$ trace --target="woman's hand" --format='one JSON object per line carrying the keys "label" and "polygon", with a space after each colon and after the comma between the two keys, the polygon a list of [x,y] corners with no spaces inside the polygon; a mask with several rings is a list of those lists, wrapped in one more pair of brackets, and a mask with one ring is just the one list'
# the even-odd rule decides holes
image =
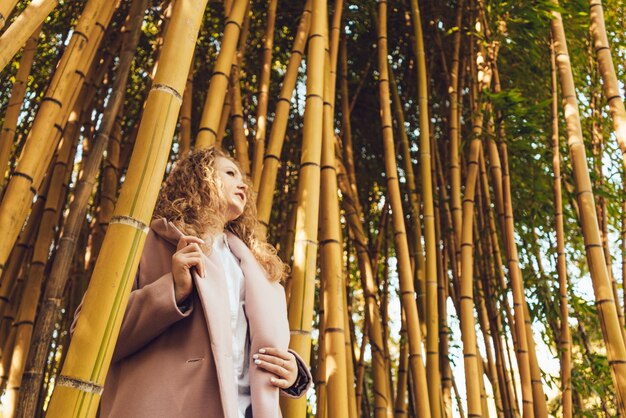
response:
{"label": "woman's hand", "polygon": [[202,277],[204,276],[204,264],[202,258],[203,253],[200,247],[205,242],[199,238],[191,236],[184,236],[179,239],[176,252],[172,257],[172,271],[174,282],[174,286],[176,303],[179,304],[189,296],[193,290],[193,284],[190,269],[195,267],[199,275]]}
{"label": "woman's hand", "polygon": [[275,348],[268,347],[259,349],[259,353],[252,355],[256,365],[275,375],[270,379],[270,383],[275,386],[282,389],[286,389],[292,386],[296,381],[298,374],[298,368],[295,357],[292,353]]}

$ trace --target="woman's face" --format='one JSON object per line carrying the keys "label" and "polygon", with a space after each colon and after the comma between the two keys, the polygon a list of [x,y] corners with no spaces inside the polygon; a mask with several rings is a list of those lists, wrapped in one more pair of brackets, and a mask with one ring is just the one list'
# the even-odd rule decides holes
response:
{"label": "woman's face", "polygon": [[246,194],[247,186],[244,182],[243,176],[236,165],[230,159],[222,157],[217,157],[215,161],[215,167],[217,175],[221,182],[223,195],[227,208],[226,221],[229,222],[238,218],[243,213],[246,203]]}

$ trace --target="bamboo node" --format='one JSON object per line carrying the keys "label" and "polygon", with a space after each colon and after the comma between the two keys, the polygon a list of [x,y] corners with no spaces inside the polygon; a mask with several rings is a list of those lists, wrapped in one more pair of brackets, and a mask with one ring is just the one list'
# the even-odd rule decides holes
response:
{"label": "bamboo node", "polygon": [[110,219],[109,225],[114,224],[121,224],[130,226],[135,228],[147,234],[149,230],[148,225],[138,220],[128,216],[115,216]]}
{"label": "bamboo node", "polygon": [[103,391],[103,386],[92,382],[83,380],[76,378],[69,377],[61,375],[57,378],[56,383],[57,386],[62,386],[77,389],[83,392],[92,393],[100,396]]}

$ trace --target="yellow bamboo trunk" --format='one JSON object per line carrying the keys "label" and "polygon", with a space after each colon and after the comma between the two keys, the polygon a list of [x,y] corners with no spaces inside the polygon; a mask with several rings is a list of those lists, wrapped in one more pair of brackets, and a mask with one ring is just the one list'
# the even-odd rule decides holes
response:
{"label": "yellow bamboo trunk", "polygon": [[228,85],[231,67],[239,38],[244,17],[249,1],[247,0],[235,0],[229,13],[227,21],[224,28],[224,32],[220,48],[219,54],[215,63],[212,75],[209,83],[209,87],[201,118],[198,132],[196,140],[196,148],[203,148],[215,144],[221,113],[224,104],[224,100]]}
{"label": "yellow bamboo trunk", "polygon": [[3,0],[1,1],[0,2],[0,29],[2,29],[11,13],[18,2],[18,0]]}
{"label": "yellow bamboo trunk", "polygon": [[565,252],[564,227],[562,200],[559,137],[558,106],[558,91],[554,45],[552,39],[550,44],[551,62],[552,120],[552,149],[553,157],[552,162],[554,177],[553,183],[554,199],[555,225],[557,244],[557,272],[559,280],[559,301],[561,326],[558,344],[561,364],[560,374],[561,380],[561,401],[563,418],[571,418],[573,412],[572,408],[571,363],[571,332],[569,327],[568,288],[567,268]]}
{"label": "yellow bamboo trunk", "polygon": [[[588,263],[604,340],[607,348],[607,355],[614,383],[618,409],[622,414],[626,414],[626,348],[609,279],[598,226],[593,193],[591,186],[587,164],[576,95],[563,26],[560,13],[552,11],[551,31],[555,44],[556,58],[563,99],[564,112],[566,116],[566,124],[570,154],[572,162],[581,218],[582,228]],[[559,3],[553,0],[554,5]]]}
{"label": "yellow bamboo trunk", "polygon": [[114,10],[114,2],[99,0],[89,0],[60,61],[40,107],[23,149],[21,157],[0,205],[0,227],[5,237],[0,243],[0,268],[4,265],[15,242],[31,205],[34,192],[38,188],[60,138],[59,126],[63,126],[69,115],[68,109],[72,109],[76,98],[75,92],[79,90],[84,80],[84,75],[87,71]]}
{"label": "yellow bamboo trunk", "polygon": [[291,101],[298,75],[298,71],[302,58],[311,23],[312,0],[307,0],[298,26],[297,33],[281,89],[280,95],[275,110],[275,117],[271,129],[267,147],[263,162],[261,178],[259,186],[257,202],[257,213],[260,225],[260,236],[266,236],[270,218],[279,163],[284,141]]}
{"label": "yellow bamboo trunk", "polygon": [[[297,200],[297,212],[291,284],[291,295],[288,312],[291,334],[290,348],[301,354],[306,361],[310,358],[311,335],[318,243],[317,239],[319,200],[320,166],[323,128],[319,122],[323,117],[323,106],[325,59],[325,28],[327,16],[326,0],[313,0],[312,7],[311,27],[308,44],[307,65],[307,96],[305,108],[301,163],[298,179]],[[282,397],[281,402],[284,418],[299,418],[306,416],[306,399],[288,400]]]}
{"label": "yellow bamboo trunk", "polygon": [[622,153],[623,163],[626,167],[626,158],[624,155],[626,152],[626,110],[622,98],[615,70],[607,37],[601,0],[590,0],[590,15],[591,23],[590,28],[593,39],[593,46],[595,50],[599,69],[603,82],[603,90],[608,103],[618,144]]}
{"label": "yellow bamboo trunk", "polygon": [[[383,343],[383,334],[381,325],[380,310],[378,304],[378,289],[374,274],[373,266],[378,264],[373,263],[368,252],[368,244],[364,227],[361,221],[362,213],[357,211],[355,203],[359,196],[352,196],[352,190],[344,167],[338,161],[338,181],[343,197],[342,202],[349,226],[354,236],[354,241],[356,249],[360,278],[366,305],[364,335],[361,345],[361,354],[359,358],[359,368],[356,373],[356,388],[355,392],[357,411],[357,416],[361,416],[360,409],[363,398],[364,360],[363,352],[369,338],[372,354],[372,360],[374,391],[374,408],[376,417],[389,417],[392,413],[391,396],[384,356]],[[385,206],[383,213],[387,210]]]}
{"label": "yellow bamboo trunk", "polygon": [[265,141],[267,126],[267,111],[269,99],[269,87],[272,65],[272,53],[276,12],[277,4],[277,0],[270,0],[268,4],[266,29],[263,41],[262,73],[260,79],[260,85],[258,97],[257,114],[256,118],[257,122],[254,143],[252,169],[252,178],[254,190],[258,192],[262,172],[263,158],[265,150]]}
{"label": "yellow bamboo trunk", "polygon": [[[147,6],[147,0],[134,0],[125,27],[124,42],[115,77],[103,116],[95,138],[90,144],[90,154],[82,159],[80,177],[74,189],[66,220],[63,226],[63,231],[45,287],[44,295],[38,313],[33,333],[33,346],[29,351],[28,359],[21,387],[20,401],[17,412],[17,417],[24,418],[36,415],[40,389],[44,375],[50,345],[57,316],[62,306],[63,295],[74,253],[79,240],[79,234],[84,222],[89,198],[92,192],[97,173],[112,130],[121,128],[116,117],[122,107],[131,65],[141,33],[141,26]],[[117,146],[110,147],[111,155],[106,156],[119,160],[119,142],[113,141]],[[111,166],[103,175],[103,181],[110,178]],[[75,258],[84,263],[84,254],[81,260],[79,253]],[[109,196],[107,203],[113,203]],[[117,186],[115,174],[113,178]]]}
{"label": "yellow bamboo trunk", "polygon": [[18,69],[4,116],[4,120],[0,134],[0,190],[4,189],[6,175],[8,174],[10,157],[15,136],[18,119],[26,91],[28,75],[29,75],[37,49],[38,40],[41,27],[32,34],[26,43],[20,60]]}
{"label": "yellow bamboo trunk", "polygon": [[[341,85],[340,89],[341,95],[342,131],[343,159],[346,169],[352,196],[358,196],[356,184],[356,176],[354,167],[354,163],[352,141],[352,131],[350,117],[351,110],[350,109],[348,81],[347,46],[346,36],[344,35],[341,40]],[[354,202],[357,213],[361,214],[362,211],[358,197]]]}
{"label": "yellow bamboo trunk", "polygon": [[[206,0],[176,2],[169,29],[165,38],[159,66],[147,100],[137,136],[137,141],[115,211],[107,232],[84,302],[82,311],[73,336],[62,372],[56,381],[56,386],[47,412],[47,417],[94,417],[97,411],[100,397],[135,273],[160,185],[160,180],[166,165],[187,75],[199,29],[206,4]],[[115,277],[119,280],[112,286],[111,277]],[[154,173],[150,177],[144,173]]]}
{"label": "yellow bamboo trunk", "polygon": [[3,417],[11,418],[15,415],[22,378],[31,343],[34,322],[36,314],[50,248],[55,236],[56,230],[65,200],[68,182],[73,167],[72,163],[78,134],[77,123],[74,129],[67,129],[61,144],[52,172],[50,190],[49,190],[41,223],[35,243],[31,266],[22,296],[22,299],[15,324],[16,330],[14,353],[12,357],[7,386],[6,397],[4,404]]}
{"label": "yellow bamboo trunk", "polygon": [[455,246],[454,250],[457,254],[460,250],[462,217],[461,196],[461,173],[460,152],[459,103],[460,99],[459,86],[459,67],[459,63],[461,40],[461,29],[464,0],[459,0],[456,6],[455,30],[453,41],[453,47],[452,64],[450,74],[450,84],[449,88],[450,102],[449,124],[450,134],[450,150],[451,204],[452,225],[455,238]]}
{"label": "yellow bamboo trunk", "polygon": [[246,176],[250,176],[250,165],[248,143],[245,133],[240,83],[238,59],[234,57],[233,61],[234,63],[231,70],[231,98],[232,102],[231,111],[231,127],[233,140],[235,148],[235,156]]}
{"label": "yellow bamboo trunk", "polygon": [[401,319],[400,342],[399,340],[400,348],[398,362],[396,392],[394,414],[394,418],[404,418],[408,416],[407,405],[408,373],[409,352],[408,349],[408,342],[405,321],[403,312],[401,312]]}
{"label": "yellow bamboo trunk", "polygon": [[473,281],[474,266],[473,261],[473,253],[474,197],[475,197],[478,172],[478,161],[482,145],[481,139],[482,131],[482,108],[474,114],[473,127],[473,138],[470,145],[470,152],[467,164],[467,173],[463,201],[461,247],[460,309],[461,330],[463,345],[468,416],[473,417],[480,417],[483,413],[481,405],[480,382],[482,375],[479,371],[478,363],[480,356],[476,349],[476,337],[474,316]]}
{"label": "yellow bamboo trunk", "polygon": [[52,10],[57,6],[59,0],[33,0],[13,22],[0,37],[0,72],[10,62],[15,55],[32,35],[38,31],[38,29]]}
{"label": "yellow bamboo trunk", "polygon": [[190,67],[183,96],[183,100],[179,120],[179,136],[178,140],[179,144],[178,157],[181,158],[185,156],[189,153],[191,146],[191,127],[192,105],[193,91],[194,59],[192,58]]}
{"label": "yellow bamboo trunk", "polygon": [[426,72],[426,64],[420,11],[417,0],[411,0],[411,5],[417,61],[418,97],[420,144],[420,159],[423,211],[425,254],[426,307],[427,313],[425,320],[427,328],[427,371],[429,399],[432,417],[443,417],[443,407],[441,395],[441,379],[439,367],[438,315],[437,286],[437,274],[434,205],[433,198],[433,180],[431,174],[431,161],[428,98],[428,76]]}
{"label": "yellow bamboo trunk", "polygon": [[398,270],[401,293],[401,302],[406,314],[410,356],[410,367],[414,397],[416,401],[417,416],[421,418],[431,417],[431,408],[428,400],[428,389],[422,351],[422,337],[420,328],[411,268],[398,177],[393,136],[389,90],[387,36],[387,5],[386,1],[380,1],[378,9],[378,51],[379,91],[385,160],[385,167],[387,179],[387,193],[389,197],[393,215],[394,237],[396,253],[398,260]]}
{"label": "yellow bamboo trunk", "polygon": [[216,139],[215,146],[221,149],[224,136],[227,128],[228,122],[230,120],[232,101],[232,95],[229,87],[224,100],[224,105],[222,109],[222,113],[220,117]]}
{"label": "yellow bamboo trunk", "polygon": [[320,244],[321,280],[323,284],[324,318],[323,340],[324,344],[324,379],[326,383],[327,417],[349,417],[346,371],[346,362],[344,316],[345,306],[342,264],[342,236],[338,196],[337,173],[335,163],[334,130],[334,110],[330,96],[332,92],[331,63],[327,53],[324,86],[324,105],[321,165],[320,220]]}
{"label": "yellow bamboo trunk", "polygon": [[[410,150],[410,146],[408,136],[404,128],[405,124],[404,110],[399,96],[398,89],[393,70],[391,65],[389,65],[389,75],[390,87],[397,123],[400,138],[399,143],[402,153],[404,164],[404,168],[410,206],[411,222],[411,243],[410,248],[412,265],[414,269],[414,274],[418,288],[418,300],[424,297],[426,261],[424,255],[422,244],[422,240],[420,212],[420,195],[418,194]],[[425,306],[422,302],[421,307]]]}
{"label": "yellow bamboo trunk", "polygon": [[[352,336],[350,330],[349,309],[346,305],[343,311],[344,320],[343,324],[344,334],[344,346],[346,366],[346,381],[348,397],[348,418],[357,418],[356,392],[355,389],[355,378]],[[349,284],[344,283],[342,299],[347,305],[347,300],[346,289]],[[349,276],[346,271],[344,273],[345,281],[349,283]]]}

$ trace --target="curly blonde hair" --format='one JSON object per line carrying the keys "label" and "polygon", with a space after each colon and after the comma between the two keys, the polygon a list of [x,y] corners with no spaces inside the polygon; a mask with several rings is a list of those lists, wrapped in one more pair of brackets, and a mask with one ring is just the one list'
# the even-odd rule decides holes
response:
{"label": "curly blonde hair", "polygon": [[222,192],[221,182],[216,171],[215,162],[218,157],[230,159],[241,171],[238,162],[220,149],[212,147],[193,151],[177,162],[167,177],[161,189],[153,215],[153,219],[164,218],[171,222],[185,234],[201,237],[208,241],[206,249],[210,248],[212,237],[221,232],[223,227],[238,237],[246,244],[265,271],[271,281],[281,281],[287,276],[288,268],[277,255],[275,248],[258,236],[256,232],[259,224],[256,212],[256,202],[247,176],[244,181],[249,186],[246,191],[246,203],[242,215],[230,222],[226,222],[227,207]]}

